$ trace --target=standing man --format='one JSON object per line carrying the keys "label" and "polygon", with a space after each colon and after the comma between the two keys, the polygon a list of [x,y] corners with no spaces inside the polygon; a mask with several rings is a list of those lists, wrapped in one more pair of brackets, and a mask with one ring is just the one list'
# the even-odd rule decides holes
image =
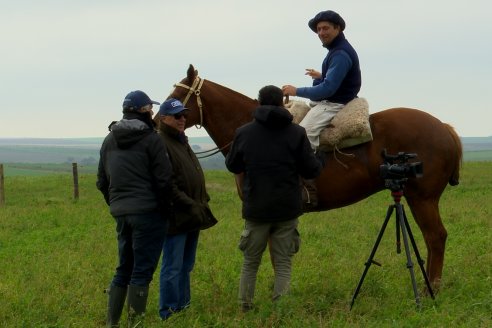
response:
{"label": "standing man", "polygon": [[316,151],[319,146],[319,135],[337,113],[349,102],[356,97],[361,87],[361,74],[358,56],[356,52],[344,35],[345,21],[338,13],[328,10],[319,13],[309,21],[308,25],[312,31],[316,33],[321,41],[323,46],[328,49],[328,53],[323,62],[321,72],[311,69],[307,69],[305,74],[313,78],[313,86],[297,88],[291,85],[284,85],[282,88],[285,95],[304,97],[311,100],[310,106],[312,107],[300,123],[305,129],[312,147]]}
{"label": "standing man", "polygon": [[154,129],[152,118],[153,113],[152,108],[157,102],[151,100],[144,92],[137,90],[129,93],[125,98],[123,104],[123,120],[112,122],[109,128],[110,132],[105,139],[100,150],[100,158],[97,177],[97,188],[101,191],[113,217],[115,218],[118,241],[119,262],[113,279],[108,290],[109,297],[107,315],[107,326],[118,326],[124,304],[127,296],[129,326],[133,327],[143,317],[146,308],[149,286],[158,263],[167,227],[166,217],[169,206],[170,186],[172,170],[165,145]]}
{"label": "standing man", "polygon": [[272,297],[274,301],[287,292],[290,284],[292,256],[299,250],[300,237],[297,230],[298,218],[302,213],[301,202],[301,188],[299,182],[299,175],[305,178],[313,179],[320,174],[322,166],[315,156],[309,144],[304,128],[292,123],[292,116],[283,106],[283,94],[281,89],[275,86],[267,86],[260,89],[258,98],[260,105],[255,111],[253,121],[237,129],[231,149],[226,158],[227,169],[236,174],[245,173],[242,187],[243,201],[242,214],[245,221],[245,227],[240,239],[239,249],[243,252],[244,258],[240,279],[239,298],[243,312],[252,310],[257,273],[263,253],[269,239],[271,244],[271,253],[275,274],[274,288]]}
{"label": "standing man", "polygon": [[217,222],[209,209],[208,202],[210,198],[206,191],[204,175],[199,162],[188,143],[188,139],[184,133],[186,120],[187,110],[180,101],[172,98],[165,101],[160,107],[159,115],[160,119],[159,133],[167,146],[168,152],[173,168],[172,186],[173,194],[172,198],[174,214],[170,221],[168,233],[163,248],[163,253],[160,277],[160,292],[159,313],[162,319],[166,320],[174,313],[182,310],[189,306],[191,301],[190,286],[190,274],[194,266],[200,229],[205,229],[211,227]]}

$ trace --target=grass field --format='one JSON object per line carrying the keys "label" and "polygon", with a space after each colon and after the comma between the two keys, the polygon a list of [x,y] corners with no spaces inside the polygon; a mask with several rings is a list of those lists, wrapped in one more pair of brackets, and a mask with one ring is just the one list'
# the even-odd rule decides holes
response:
{"label": "grass field", "polygon": [[[349,311],[350,301],[392,199],[386,190],[354,205],[327,212],[303,215],[300,220],[301,249],[294,259],[291,293],[275,306],[271,304],[272,270],[268,257],[264,257],[259,273],[255,299],[258,311],[242,314],[237,303],[237,290],[242,257],[237,245],[243,222],[232,176],[224,171],[206,171],[212,209],[219,220],[218,225],[201,233],[195,269],[192,275],[192,306],[163,323],[158,318],[158,280],[152,281],[146,323],[147,327],[435,327],[492,327],[492,321],[492,190],[492,162],[466,162],[462,171],[461,185],[448,187],[441,201],[441,211],[448,235],[442,287],[435,300],[423,297],[421,310],[416,307],[405,255],[395,252],[394,220],[390,221],[375,258],[383,267],[371,266],[353,309]],[[70,174],[53,174],[44,176],[10,176],[5,179],[5,204],[0,210],[0,327],[104,327],[107,299],[103,291],[111,280],[116,261],[116,246],[115,225],[101,196],[95,187],[95,174],[80,174],[80,201],[72,200],[72,179]],[[406,210],[420,251],[426,257],[421,234]],[[424,286],[422,277],[416,266],[416,277],[420,289]]]}

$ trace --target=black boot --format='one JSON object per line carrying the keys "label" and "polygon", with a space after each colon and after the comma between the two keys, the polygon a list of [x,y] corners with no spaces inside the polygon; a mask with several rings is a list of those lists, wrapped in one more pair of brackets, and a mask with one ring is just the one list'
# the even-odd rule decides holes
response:
{"label": "black boot", "polygon": [[317,187],[314,179],[301,179],[302,183],[302,193],[303,211],[306,212],[314,211],[316,208],[318,204]]}
{"label": "black boot", "polygon": [[128,289],[128,327],[131,328],[138,326],[138,327],[142,327],[146,308],[149,288],[148,286],[142,287],[143,286],[130,285]]}
{"label": "black boot", "polygon": [[119,327],[119,321],[121,316],[125,301],[127,293],[127,287],[121,287],[111,284],[106,291],[108,295],[107,325],[109,327]]}

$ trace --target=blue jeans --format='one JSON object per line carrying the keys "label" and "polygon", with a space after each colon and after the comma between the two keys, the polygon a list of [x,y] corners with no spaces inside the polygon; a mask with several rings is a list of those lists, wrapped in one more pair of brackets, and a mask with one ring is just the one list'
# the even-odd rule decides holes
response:
{"label": "blue jeans", "polygon": [[118,237],[119,264],[113,279],[112,284],[117,286],[124,287],[131,285],[146,287],[150,284],[158,263],[161,250],[165,239],[167,228],[167,221],[157,212],[151,212],[151,213],[127,215],[115,217],[116,223],[116,230]]}
{"label": "blue jeans", "polygon": [[160,276],[160,290],[159,313],[162,319],[167,319],[172,313],[177,312],[189,306],[191,300],[190,285],[190,274],[194,266],[199,234],[199,230],[196,231],[167,236],[163,248],[163,255]]}

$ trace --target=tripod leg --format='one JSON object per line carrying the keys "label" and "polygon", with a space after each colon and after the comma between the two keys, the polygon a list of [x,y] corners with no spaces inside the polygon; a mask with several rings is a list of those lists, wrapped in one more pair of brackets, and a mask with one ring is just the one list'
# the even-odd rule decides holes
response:
{"label": "tripod leg", "polygon": [[397,220],[400,222],[403,238],[407,260],[407,268],[409,269],[413,288],[416,302],[419,307],[420,305],[420,300],[417,289],[415,277],[413,268],[413,264],[411,258],[408,240],[407,227],[405,224],[404,216],[403,207],[399,202],[396,206]]}
{"label": "tripod leg", "polygon": [[401,247],[400,230],[400,223],[397,216],[396,223],[396,250],[397,254],[400,254],[401,252]]}
{"label": "tripod leg", "polygon": [[366,275],[370,267],[373,263],[380,266],[381,265],[373,260],[373,259],[378,247],[385,230],[388,222],[394,209],[395,205],[389,205],[386,216],[383,224],[381,228],[374,246],[366,263],[365,264],[365,269],[356,288],[351,302],[350,309],[352,309],[356,298],[359,292]]}
{"label": "tripod leg", "polygon": [[408,235],[410,240],[420,268],[430,295],[431,295],[432,299],[435,299],[433,291],[428,277],[425,270],[424,265],[425,262],[421,257],[419,252],[414,238],[403,207],[402,206],[402,211],[406,229],[407,229]]}

